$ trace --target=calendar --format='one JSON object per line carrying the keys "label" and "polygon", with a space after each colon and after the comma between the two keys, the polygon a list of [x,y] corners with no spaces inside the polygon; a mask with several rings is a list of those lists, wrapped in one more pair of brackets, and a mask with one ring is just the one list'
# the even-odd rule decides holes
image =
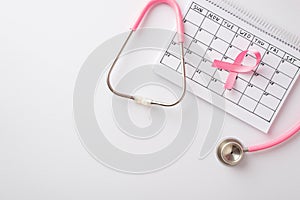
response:
{"label": "calendar", "polygon": [[[227,112],[262,131],[267,133],[295,82],[299,75],[300,62],[299,57],[299,51],[263,30],[259,30],[252,25],[241,18],[215,5],[209,1],[202,0],[201,6],[198,1],[190,3],[184,16],[185,32],[185,41],[184,46],[187,78],[187,82],[193,94],[213,104],[211,95],[226,102],[226,107],[214,103],[214,105],[219,107]],[[229,73],[228,71],[214,68],[212,64],[215,59],[233,63],[238,54],[246,50],[252,50],[259,51],[262,57],[260,64],[252,72],[238,74],[234,87],[230,91],[223,88]],[[179,45],[177,41],[177,35],[174,35],[160,61],[163,66],[154,70],[165,78],[179,84],[182,71],[180,60],[180,56]],[[251,55],[247,55],[242,65],[253,65],[255,58]]]}

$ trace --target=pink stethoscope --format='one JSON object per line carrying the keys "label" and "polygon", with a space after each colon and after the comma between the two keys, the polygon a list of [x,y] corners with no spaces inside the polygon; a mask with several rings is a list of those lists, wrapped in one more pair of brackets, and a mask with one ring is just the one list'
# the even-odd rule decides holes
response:
{"label": "pink stethoscope", "polygon": [[[128,36],[115,59],[108,73],[107,80],[107,84],[109,88],[115,95],[132,100],[139,104],[146,105],[156,105],[160,106],[169,107],[174,106],[180,103],[183,99],[186,93],[186,73],[184,55],[184,49],[183,45],[184,41],[184,27],[182,13],[179,6],[175,0],[151,0],[146,6],[143,10],[137,21],[131,29],[131,31]],[[182,93],[180,97],[177,101],[170,103],[161,102],[146,98],[122,93],[115,90],[112,86],[110,82],[110,78],[112,71],[116,64],[120,56],[132,35],[136,31],[144,17],[150,9],[160,4],[166,4],[174,9],[176,14],[178,34],[181,53],[181,63],[183,71],[182,73],[183,83],[183,88]],[[255,152],[268,149],[278,145],[286,141],[293,136],[297,134],[300,130],[300,121],[295,126],[283,134],[278,138],[274,140],[267,142],[263,144],[246,147],[243,146],[239,140],[233,138],[229,138],[222,141],[217,147],[217,156],[220,161],[225,164],[230,166],[234,166],[240,163],[246,152]],[[238,55],[234,63],[229,63],[217,60],[214,61],[213,66],[217,68],[229,71],[229,75],[226,82],[225,87],[226,89],[230,89],[233,87],[236,77],[239,73],[246,73],[256,68],[261,61],[261,57],[259,52],[244,51]],[[255,55],[257,61],[255,66],[242,66],[242,62],[245,56],[251,53]]]}

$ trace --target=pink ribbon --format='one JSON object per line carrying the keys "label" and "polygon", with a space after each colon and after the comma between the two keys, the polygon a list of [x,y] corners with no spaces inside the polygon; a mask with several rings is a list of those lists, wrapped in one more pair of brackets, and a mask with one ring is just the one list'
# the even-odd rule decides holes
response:
{"label": "pink ribbon", "polygon": [[[226,62],[218,60],[214,60],[213,65],[213,67],[217,67],[216,68],[225,70],[229,71],[229,75],[228,76],[224,87],[226,88],[224,89],[232,89],[235,83],[238,73],[245,73],[249,72],[254,69],[258,66],[261,60],[261,54],[257,51],[251,51],[248,50],[241,52],[236,58],[233,64],[231,63]],[[244,66],[242,65],[242,61],[243,61],[248,52],[252,53],[254,54],[256,58],[256,62],[255,66]]]}

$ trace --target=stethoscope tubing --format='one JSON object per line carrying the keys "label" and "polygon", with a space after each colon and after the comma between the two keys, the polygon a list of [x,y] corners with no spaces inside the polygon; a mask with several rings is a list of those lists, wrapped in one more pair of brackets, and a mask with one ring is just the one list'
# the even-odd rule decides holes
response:
{"label": "stethoscope tubing", "polygon": [[[109,71],[107,78],[107,84],[109,88],[112,92],[118,96],[129,99],[134,100],[136,103],[149,106],[150,105],[154,105],[163,106],[167,107],[174,106],[181,102],[184,97],[186,93],[186,73],[184,55],[184,30],[183,17],[179,6],[175,0],[150,0],[146,6],[143,10],[133,27],[132,27],[131,31],[114,61]],[[181,64],[183,68],[182,79],[183,77],[183,91],[181,97],[174,103],[167,103],[155,101],[151,99],[121,93],[115,90],[112,86],[110,82],[110,76],[114,67],[133,32],[137,30],[145,15],[154,7],[160,4],[166,4],[173,8],[176,14],[177,30],[179,38],[178,38],[181,50]],[[265,150],[271,148],[280,144],[286,141],[295,135],[300,131],[300,121],[289,130],[277,138],[268,142],[262,144],[250,146],[245,148],[243,146],[238,140],[233,138],[229,139],[226,139],[220,143],[217,149],[217,154],[220,161],[227,165],[234,166],[238,164],[242,159],[245,152],[255,152]],[[235,68],[240,68],[240,66],[234,64],[241,64],[237,62],[232,64],[225,63],[224,67],[228,67],[227,71],[228,70],[233,72]],[[241,59],[246,55],[247,51],[245,51],[237,57]],[[214,65],[219,66],[220,63],[224,65],[224,62],[218,61],[214,61]],[[257,66],[260,60],[260,56],[259,52],[254,52],[257,53]],[[249,70],[245,66],[241,68],[239,72],[241,72]]]}
{"label": "stethoscope tubing", "polygon": [[255,152],[268,149],[278,145],[286,141],[295,135],[300,131],[300,121],[289,130],[278,138],[262,144],[251,146],[247,148],[248,150],[248,152]]}

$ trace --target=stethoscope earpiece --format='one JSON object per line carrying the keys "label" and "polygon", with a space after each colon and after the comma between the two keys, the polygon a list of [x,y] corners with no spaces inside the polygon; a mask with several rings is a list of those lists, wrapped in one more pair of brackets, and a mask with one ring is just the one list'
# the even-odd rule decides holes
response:
{"label": "stethoscope earpiece", "polygon": [[226,165],[231,166],[235,166],[240,163],[244,156],[244,154],[247,150],[246,151],[241,143],[241,142],[236,139],[230,138],[223,140],[219,145],[217,149],[217,155],[219,160]]}

